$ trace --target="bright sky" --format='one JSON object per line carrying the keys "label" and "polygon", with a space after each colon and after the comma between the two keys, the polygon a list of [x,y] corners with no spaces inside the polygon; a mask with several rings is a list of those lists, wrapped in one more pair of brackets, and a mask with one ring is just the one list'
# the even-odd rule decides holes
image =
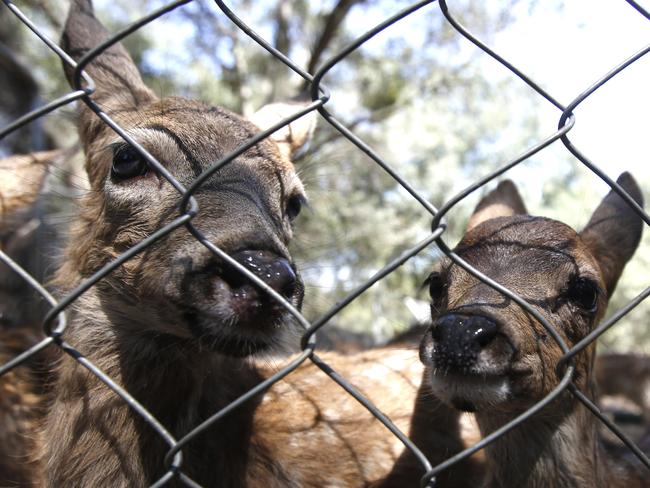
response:
{"label": "bright sky", "polygon": [[[567,104],[583,90],[625,59],[650,44],[650,23],[624,0],[584,0],[568,2],[558,10],[540,1],[530,16],[522,3],[516,10],[518,19],[495,38],[495,47],[499,52],[539,83],[563,104]],[[614,177],[623,169],[629,169],[642,179],[650,180],[648,135],[650,107],[650,55],[646,55],[607,83],[575,110],[576,125],[569,135],[574,144],[590,159]],[[539,116],[550,132],[556,127],[559,111],[545,104]]]}
{"label": "bright sky", "polygon": [[[563,104],[567,104],[589,86],[618,64],[650,43],[650,23],[624,0],[538,0],[534,2],[519,0],[512,9],[513,21],[485,42],[529,76]],[[593,162],[614,179],[622,170],[630,170],[640,180],[650,184],[650,169],[648,153],[648,115],[650,111],[650,55],[646,55],[607,83],[575,110],[576,124],[569,134],[569,139]],[[416,48],[432,50],[446,63],[460,63],[469,60],[499,87],[499,80],[514,77],[508,70],[464,39],[460,39],[460,50],[450,49],[425,41],[427,27],[438,23],[443,15],[435,2],[401,21],[366,44],[363,49],[384,49],[389,39],[404,39]],[[536,164],[524,163],[507,175],[522,184],[532,200],[541,196],[542,183],[567,161],[567,150],[559,142],[535,157]],[[161,50],[149,54],[147,59],[150,64],[162,68],[174,63],[172,55],[180,39],[189,38],[193,26],[160,21],[148,26],[165,45]],[[353,9],[345,22],[361,34],[411,2],[404,0],[397,2],[376,2],[370,7],[361,5]],[[543,135],[551,135],[556,129],[560,112],[535,94],[538,105],[533,108]],[[344,119],[348,107],[356,106],[359,94],[336,90],[331,101],[331,108]],[[506,111],[516,125],[530,116],[531,104],[513,92],[512,102]],[[272,34],[253,1],[250,9],[240,11],[240,16],[269,40]],[[515,157],[527,147],[517,146],[515,133],[503,132],[495,143],[508,158]],[[457,13],[471,0],[448,0],[450,12]],[[593,198],[606,192],[605,185],[594,177]],[[504,0],[484,0],[487,9],[501,7]],[[296,53],[295,61],[304,63],[308,56],[307,51]],[[526,87],[521,81],[515,80],[515,86]],[[174,35],[168,35],[172,24]],[[462,188],[470,182],[459,182]],[[495,160],[495,167],[504,161]]]}
{"label": "bright sky", "polygon": [[[527,1],[518,2],[513,12],[515,20],[487,42],[494,50],[529,76],[565,106],[614,67],[650,44],[650,22],[623,0],[575,0],[570,2],[538,1],[533,9]],[[623,71],[594,93],[575,110],[576,124],[569,134],[569,138],[582,153],[614,179],[624,170],[630,171],[646,185],[650,183],[649,133],[650,95],[650,53]],[[559,142],[535,157],[539,164],[524,163],[508,173],[530,195],[540,197],[543,185],[558,168],[567,162],[567,149]],[[498,86],[498,80],[513,77],[508,70],[467,41],[463,41],[460,53],[450,53],[481,64],[481,71]],[[551,135],[557,128],[560,111],[536,95],[540,104],[535,109],[543,135]],[[591,177],[585,168],[588,183],[582,198],[597,201],[606,193],[607,188],[596,176]],[[571,202],[572,208],[556,208],[557,212],[573,224],[584,225],[584,217],[578,209],[578,202]],[[513,140],[506,132],[497,144],[510,157],[515,157],[526,148],[513,145]],[[507,107],[507,112],[518,119],[525,120],[524,110],[531,110],[528,103],[517,104],[517,94],[513,94],[513,106]],[[408,38],[416,39],[418,35],[408,20],[395,28]],[[425,16],[440,15],[438,5],[428,6]],[[415,315],[421,312],[416,302],[406,304]],[[449,0],[448,5],[453,14],[455,2]],[[460,182],[462,188],[470,182]],[[497,0],[488,0],[493,4],[498,4]]]}
{"label": "bright sky", "polygon": [[[650,22],[623,0],[522,1],[514,2],[513,19],[505,29],[486,41],[488,45],[534,80],[561,103],[566,105],[598,79],[627,58],[650,44]],[[575,110],[576,124],[569,135],[575,146],[614,179],[622,170],[630,170],[641,180],[650,182],[650,168],[648,154],[648,115],[650,111],[650,53],[626,69],[598,90]],[[432,4],[393,26],[379,36],[405,38],[414,46],[425,46],[422,40],[427,22],[435,22],[442,14],[438,5]],[[463,38],[459,52],[439,50],[439,56],[450,62],[469,60],[480,65],[482,71],[498,85],[498,80],[515,77],[505,68]],[[393,9],[383,3],[371,9],[358,8],[352,11],[348,22],[363,31],[409,3],[400,1]],[[535,109],[543,135],[550,135],[556,130],[560,111],[536,95],[539,105]],[[544,151],[535,158],[548,175],[552,165],[567,163],[567,151],[559,142],[556,147]],[[508,174],[516,180],[538,179],[540,168],[525,164]],[[524,121],[530,106],[527,102],[519,104],[513,92],[513,105],[506,108],[509,114]],[[497,144],[513,157],[526,148],[512,147],[513,137],[505,134]],[[351,106],[344,100],[354,94],[336,93],[332,105]],[[463,10],[462,5],[469,2],[449,0],[448,7],[453,14]],[[381,39],[369,41],[364,49],[381,48]],[[486,0],[488,8],[504,5],[500,0]],[[598,191],[605,192],[606,186],[595,180]],[[650,8],[650,2],[645,0],[645,7]],[[436,49],[427,43],[426,49]],[[516,81],[523,88],[525,83]]]}

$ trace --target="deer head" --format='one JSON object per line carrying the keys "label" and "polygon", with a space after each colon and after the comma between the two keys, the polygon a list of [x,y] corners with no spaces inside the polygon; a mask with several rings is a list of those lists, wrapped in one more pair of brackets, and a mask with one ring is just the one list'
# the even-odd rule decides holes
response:
{"label": "deer head", "polygon": [[[199,243],[185,228],[179,228],[118,268],[94,288],[110,321],[131,332],[200,340],[203,345],[236,357],[265,349],[280,341],[291,326],[280,327],[286,315],[285,309]],[[292,223],[305,199],[303,187],[288,157],[305,142],[313,126],[302,121],[289,129],[291,136],[267,138],[216,172],[194,194],[200,210],[192,223],[208,240],[252,271],[295,306],[300,306],[304,289],[287,247],[292,236]],[[76,283],[178,216],[181,196],[137,151],[96,116],[87,106],[81,104],[78,122],[80,136],[86,155],[86,166],[91,190],[81,206],[81,216],[72,240],[69,259],[59,277],[59,282]],[[91,98],[128,134],[160,162],[186,189],[206,169],[258,133],[259,127],[228,110],[181,98],[159,98],[144,83],[130,55],[117,43],[91,61],[86,70],[97,87]],[[94,15],[90,1],[78,0],[73,2],[62,38],[62,47],[77,60],[109,36]],[[66,66],[67,75],[72,84],[72,70]]]}
{"label": "deer head", "polygon": [[[586,227],[579,233],[563,223],[546,218],[529,216],[513,182],[505,181],[479,203],[464,236],[454,251],[460,258],[525,300],[552,325],[569,347],[584,338],[600,320],[623,269],[638,245],[642,229],[642,219],[612,190],[595,211]],[[433,323],[421,343],[420,358],[429,367],[429,383],[440,398],[459,409],[471,411],[488,411],[493,407],[514,413],[524,410],[550,392],[559,382],[554,370],[562,355],[561,349],[538,320],[513,301],[445,258],[429,277]],[[595,346],[591,345],[575,358],[575,384],[584,390],[590,387],[592,362]],[[642,202],[641,192],[631,175],[624,172],[617,181],[637,202]]]}

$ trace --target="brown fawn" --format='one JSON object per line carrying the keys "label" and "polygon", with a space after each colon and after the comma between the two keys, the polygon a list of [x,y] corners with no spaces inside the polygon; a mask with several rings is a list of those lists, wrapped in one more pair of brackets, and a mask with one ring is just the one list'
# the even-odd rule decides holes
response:
{"label": "brown fawn", "polygon": [[[178,439],[267,377],[278,367],[274,358],[296,340],[302,330],[286,309],[202,245],[182,227],[124,263],[78,298],[67,311],[69,325],[62,337],[132,395]],[[311,363],[306,364],[267,392],[227,415],[184,447],[182,472],[205,487],[302,487],[411,486],[417,484],[423,469],[384,426]],[[243,264],[296,307],[302,303],[303,285],[288,250],[293,224],[305,196],[288,156],[307,140],[310,124],[301,123],[264,140],[216,172],[195,194],[199,210],[192,223],[215,245]],[[64,354],[57,371],[58,378],[42,435],[43,486],[143,487],[153,483],[166,473],[165,457],[168,447],[160,436],[120,398],[72,358]],[[63,292],[74,288],[107,263],[179,215],[180,195],[130,146],[82,104],[78,124],[91,189],[82,202],[56,282]],[[97,85],[92,98],[135,140],[157,158],[178,181],[187,186],[216,161],[258,133],[258,127],[227,110],[180,98],[158,99],[144,83],[125,49],[118,43],[93,60],[85,69]],[[374,350],[350,357],[326,355],[326,361],[361,390],[402,429],[408,431],[422,372],[414,350]],[[424,427],[418,444],[434,463],[463,448],[458,414],[431,397],[417,404]],[[77,60],[108,36],[86,0],[74,1],[63,34],[63,48]],[[464,486],[471,466],[460,475],[450,474],[439,486]],[[267,120],[277,106],[254,120]]]}
{"label": "brown fawn", "polygon": [[[634,253],[642,234],[642,220],[613,189],[603,200],[584,229],[579,233],[559,221],[528,215],[515,186],[506,180],[479,203],[466,233],[454,251],[460,258],[524,299],[554,328],[569,348],[584,338],[599,322],[626,263]],[[429,386],[432,392],[448,404],[461,410],[474,412],[481,432],[484,436],[513,419],[550,393],[560,380],[555,372],[563,351],[539,321],[522,307],[449,260],[443,260],[430,276],[433,322],[421,343],[420,356],[426,366]],[[486,447],[487,473],[483,487],[573,487],[650,486],[650,472],[639,463],[606,455],[598,438],[598,420],[571,394],[565,391],[536,415]],[[574,384],[593,400],[595,343],[574,357]],[[632,176],[624,172],[617,181],[637,202],[642,203],[642,194]]]}

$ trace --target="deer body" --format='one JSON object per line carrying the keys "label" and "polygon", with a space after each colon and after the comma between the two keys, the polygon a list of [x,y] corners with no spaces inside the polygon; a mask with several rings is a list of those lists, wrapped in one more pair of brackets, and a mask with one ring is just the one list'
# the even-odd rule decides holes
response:
{"label": "deer body", "polygon": [[[583,231],[578,234],[565,224],[548,219],[528,216],[517,190],[511,182],[504,182],[478,205],[467,232],[454,251],[459,257],[524,299],[544,317],[570,348],[588,334],[600,320],[624,266],[638,245],[642,227],[640,218],[613,190],[602,202]],[[559,381],[554,370],[563,352],[540,322],[517,304],[450,261],[445,261],[431,274],[430,285],[434,314],[432,326],[423,339],[420,351],[431,391],[450,405],[462,410],[474,412],[482,434],[487,435],[516,417],[552,391]],[[617,453],[605,451],[598,436],[598,420],[566,390],[557,399],[524,423],[486,447],[486,477],[482,486],[493,488],[580,487],[641,487],[650,485],[650,472],[641,464]],[[595,345],[591,344],[574,358],[574,384],[593,401],[594,397],[594,364]],[[623,174],[618,182],[637,202],[642,202],[641,193],[630,174]]]}
{"label": "deer body", "polygon": [[[305,365],[261,397],[234,411],[194,440],[184,450],[183,472],[203,486],[244,487],[278,487],[365,486],[373,481],[378,486],[396,487],[416,484],[422,473],[418,465],[403,452],[403,446],[354,399],[344,394],[314,365]],[[50,413],[46,434],[48,486],[148,486],[164,474],[163,460],[167,447],[156,433],[120,399],[81,366],[66,360],[60,369],[59,397]],[[116,350],[110,356],[104,348],[96,363],[136,398],[178,438],[255,385],[271,372],[269,365],[259,367],[236,358],[214,357],[214,353],[201,356],[191,349],[184,350],[145,343],[138,351]],[[410,350],[377,350],[348,357],[324,354],[323,358],[358,387],[403,430],[408,430],[421,375],[421,367]],[[423,448],[440,461],[463,447],[460,432],[455,430],[457,417],[451,412],[450,423],[436,426],[440,431]],[[401,455],[405,466],[388,481],[382,481]],[[465,486],[464,477],[441,486]],[[430,411],[436,404],[432,398],[422,406]],[[127,367],[120,358],[134,358]]]}
{"label": "deer body", "polygon": [[[270,375],[278,362],[268,357],[287,350],[301,332],[284,307],[250,282],[236,267],[216,256],[182,227],[148,247],[89,289],[67,309],[69,325],[62,338],[138,400],[177,439]],[[304,365],[265,394],[237,409],[184,446],[182,472],[205,487],[312,487],[401,486],[417,484],[423,470],[390,432],[313,365]],[[304,142],[309,131],[294,125],[261,142],[219,170],[194,193],[199,209],[191,224],[213,244],[250,271],[297,308],[302,302],[302,285],[287,248],[292,235],[291,222],[299,210],[304,191],[287,156]],[[82,486],[142,487],[151,485],[168,471],[163,459],[169,448],[146,422],[74,359],[65,354],[60,363],[54,398],[44,426],[42,454],[45,487]],[[117,256],[174,219],[179,213],[180,195],[135,151],[84,106],[78,118],[91,190],[83,202],[57,282],[63,292],[71,290]],[[246,120],[223,109],[180,98],[157,99],[145,85],[126,51],[118,43],[92,61],[86,69],[97,85],[92,99],[186,187],[221,157],[239,147],[259,130]],[[408,429],[422,371],[413,352],[377,350],[349,357],[327,356],[326,361],[365,393],[404,430]],[[63,35],[63,47],[77,59],[107,37],[89,2],[74,1]],[[435,427],[436,435],[424,436],[420,446],[431,459],[441,459],[462,448],[457,414],[432,398],[419,403],[424,409],[441,408],[449,421]],[[462,486],[465,478],[457,477],[447,486]],[[278,110],[266,111],[260,121]]]}

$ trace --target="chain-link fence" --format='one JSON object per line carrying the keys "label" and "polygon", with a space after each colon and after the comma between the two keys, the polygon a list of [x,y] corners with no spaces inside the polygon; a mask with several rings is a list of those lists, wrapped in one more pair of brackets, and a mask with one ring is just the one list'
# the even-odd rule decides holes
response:
{"label": "chain-link fence", "polygon": [[[450,199],[442,208],[437,209],[370,147],[336,118],[328,109],[329,93],[322,80],[330,70],[374,36],[408,16],[421,14],[421,8],[433,2],[429,0],[416,3],[387,19],[357,39],[322,65],[315,73],[309,73],[275,49],[244,22],[220,0],[215,3],[226,16],[263,49],[286,65],[310,84],[312,103],[251,139],[213,165],[186,188],[155,158],[148,153],[93,100],[94,82],[84,71],[85,67],[111,46],[143,26],[190,1],[184,0],[171,3],[115,34],[105,42],[86,53],[78,62],[48,38],[10,0],[4,0],[5,6],[73,70],[76,89],[21,117],[0,131],[0,139],[49,113],[78,101],[87,105],[100,119],[140,152],[143,158],[179,192],[178,217],[103,267],[66,296],[56,299],[1,250],[0,258],[36,290],[52,306],[44,321],[45,340],[0,367],[1,376],[46,348],[59,348],[80,363],[118,395],[154,429],[168,446],[166,474],[152,486],[163,486],[175,477],[188,486],[197,486],[183,471],[182,451],[190,441],[295,370],[309,360],[342,387],[341,395],[352,395],[389,429],[418,459],[426,473],[422,479],[422,486],[434,486],[437,474],[468,457],[536,414],[567,389],[623,441],[649,469],[650,461],[633,443],[626,438],[572,382],[574,371],[572,358],[613,326],[650,294],[650,287],[570,349],[546,320],[527,302],[490,279],[483,276],[454,255],[444,242],[446,214],[467,196],[558,140],[562,142],[567,150],[604,181],[636,211],[646,224],[650,224],[650,218],[631,197],[573,145],[569,136],[576,122],[573,111],[603,85],[650,51],[650,45],[626,59],[565,106],[467,30],[455,19],[444,0],[438,2],[441,12],[454,29],[508,69],[559,112],[558,130]],[[484,438],[479,443],[436,466],[432,466],[411,440],[343,377],[338,374],[316,354],[317,332],[344,308],[377,282],[429,246],[436,246],[459,265],[508,297],[541,322],[565,353],[557,369],[561,380],[551,394],[511,422]],[[66,337],[66,309],[111,272],[171,232],[183,227],[220,259],[237,269],[258,287],[283,305],[306,330],[302,339],[302,352],[277,372],[196,427],[178,440],[125,389],[113,380],[75,348],[74,337]],[[275,131],[310,112],[316,112],[399,183],[433,218],[432,230],[429,236],[388,264],[319,319],[310,323],[282,296],[257,276],[210,242],[191,222],[200,209],[194,196],[204,183],[216,172]],[[627,1],[641,15],[650,20],[650,14],[634,1]]]}

